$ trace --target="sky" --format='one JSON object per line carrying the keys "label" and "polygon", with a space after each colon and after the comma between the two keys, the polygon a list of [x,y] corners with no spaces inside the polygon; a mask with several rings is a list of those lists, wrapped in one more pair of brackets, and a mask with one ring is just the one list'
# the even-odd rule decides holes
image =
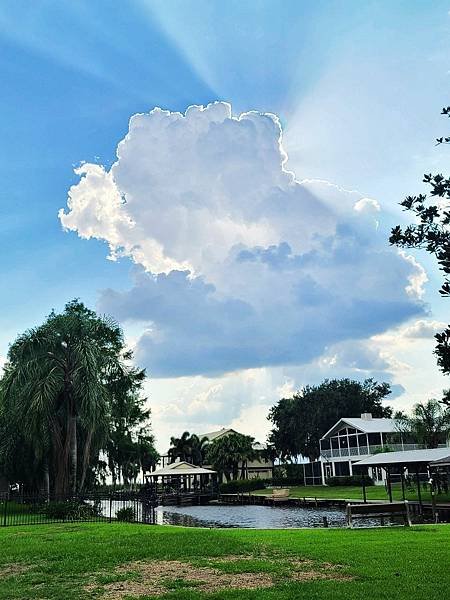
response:
{"label": "sky", "polygon": [[406,410],[416,402],[439,396],[449,381],[438,372],[433,355],[433,334],[447,323],[448,301],[439,298],[440,275],[433,261],[422,253],[400,252],[388,245],[390,228],[409,219],[397,206],[404,196],[424,191],[423,173],[448,172],[449,150],[433,142],[449,128],[439,111],[449,103],[450,65],[450,2],[388,1],[177,1],[71,2],[6,0],[0,4],[0,138],[2,142],[0,224],[0,271],[3,290],[0,315],[0,360],[4,362],[11,340],[74,297],[120,321],[138,364],[146,367],[149,377],[146,386],[158,448],[165,450],[169,437],[187,431],[202,433],[228,425],[264,441],[269,428],[267,413],[275,402],[305,385],[336,377],[374,378],[392,383],[391,406]]}

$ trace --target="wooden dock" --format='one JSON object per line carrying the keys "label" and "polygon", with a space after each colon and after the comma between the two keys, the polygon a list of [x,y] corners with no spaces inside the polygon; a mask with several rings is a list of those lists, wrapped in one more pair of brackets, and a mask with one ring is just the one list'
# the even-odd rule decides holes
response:
{"label": "wooden dock", "polygon": [[156,497],[156,504],[160,506],[178,506],[201,505],[207,504],[218,497],[216,494],[203,494],[184,492],[182,493],[158,493]]}
{"label": "wooden dock", "polygon": [[[237,493],[233,494],[220,494],[217,501],[224,504],[255,505],[299,507],[318,508],[337,507],[345,510],[348,504],[361,504],[361,500],[353,499],[336,499],[309,497],[295,498],[291,497],[281,498],[275,498],[271,495],[263,495],[248,493]],[[416,517],[426,516],[430,518],[433,512],[431,502],[422,502],[421,506],[418,501],[410,501],[409,504],[412,514]],[[450,503],[441,503],[436,505],[436,511],[439,522],[450,522]],[[365,504],[379,504],[381,500],[368,500]]]}
{"label": "wooden dock", "polygon": [[332,507],[330,506],[345,508],[350,501],[345,499],[328,499],[311,497],[295,498],[290,497],[282,498],[277,498],[270,495],[260,495],[248,493],[236,493],[234,494],[220,494],[218,501],[224,504],[257,505],[276,505],[298,507]]}

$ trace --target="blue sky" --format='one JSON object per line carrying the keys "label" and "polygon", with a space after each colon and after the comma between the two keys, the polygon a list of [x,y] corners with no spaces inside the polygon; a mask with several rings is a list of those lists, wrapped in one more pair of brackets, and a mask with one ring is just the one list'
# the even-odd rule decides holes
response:
{"label": "blue sky", "polygon": [[[396,204],[404,195],[420,191],[423,172],[448,170],[448,151],[433,144],[434,138],[445,133],[446,122],[439,115],[441,107],[448,104],[450,76],[450,2],[217,2],[153,2],[141,0],[119,3],[38,1],[31,3],[14,0],[0,5],[0,134],[2,140],[0,226],[2,248],[0,266],[4,293],[0,315],[0,356],[17,333],[41,321],[53,306],[58,309],[71,297],[81,297],[88,305],[112,312],[122,321],[145,366],[162,376],[149,385],[157,430],[163,439],[170,428],[199,427],[234,424],[260,436],[264,434],[266,407],[284,392],[324,376],[380,376],[405,389],[397,404],[407,406],[428,394],[437,393],[445,383],[435,369],[429,340],[411,336],[398,348],[391,339],[396,327],[411,327],[418,321],[446,321],[446,303],[437,298],[438,274],[426,256],[416,256],[428,277],[421,297],[411,302],[391,294],[396,277],[408,278],[408,265],[383,251],[383,237],[402,216]],[[315,185],[309,190],[347,230],[340,240],[360,240],[367,262],[360,262],[360,281],[372,267],[375,274],[393,269],[391,276],[375,282],[386,290],[384,309],[367,308],[363,327],[353,321],[323,341],[322,331],[333,322],[333,312],[311,313],[312,329],[297,325],[305,340],[289,340],[287,325],[276,320],[280,305],[255,306],[261,279],[248,262],[229,272],[229,257],[219,270],[186,249],[185,261],[175,244],[170,258],[177,269],[190,271],[184,280],[130,253],[116,261],[106,260],[108,233],[97,232],[98,239],[80,239],[83,225],[74,219],[71,233],[63,230],[57,211],[66,207],[68,190],[81,180],[73,171],[82,161],[110,168],[115,159],[117,143],[126,135],[130,116],[159,107],[184,113],[189,105],[205,105],[215,101],[231,102],[233,116],[251,110],[278,115],[289,168],[299,180],[320,179],[357,194],[353,196]],[[176,324],[185,314],[173,306],[163,314],[149,300],[148,270],[170,291],[173,280],[193,306],[204,306],[203,313],[188,312],[196,332],[206,329],[193,343],[200,349],[183,362],[182,353],[167,355],[173,339],[183,340],[187,356],[191,333]],[[312,287],[313,272],[295,272],[303,309],[307,298],[317,307],[326,296],[337,313],[339,300],[327,296],[335,271],[342,280],[342,264],[353,266],[335,251],[331,271]],[[296,236],[280,219],[276,235],[244,241],[253,257],[269,256],[290,242],[289,262],[305,260],[306,248],[296,248]],[[348,220],[344,203],[371,198],[381,207],[382,217],[373,238],[368,222]],[[297,218],[325,240],[338,239],[318,226],[322,215],[311,210]],[[205,311],[212,309],[211,322],[229,323],[222,347],[205,327]],[[138,150],[131,143],[118,177],[132,190],[133,157]],[[244,310],[238,300],[260,316],[244,323],[254,344],[246,344],[239,322]],[[136,207],[133,218],[142,220],[142,235],[152,237],[150,226]],[[294,285],[291,275],[274,275],[274,285]],[[167,337],[167,348],[148,329],[151,322]],[[227,277],[242,278],[242,289],[226,287]],[[286,314],[295,322],[295,303],[287,303]],[[365,357],[364,366],[357,364],[350,348]],[[145,147],[150,161],[158,145]],[[155,212],[155,218],[165,219],[165,213]],[[263,155],[255,170],[265,164]],[[298,345],[310,348],[304,355]]]}

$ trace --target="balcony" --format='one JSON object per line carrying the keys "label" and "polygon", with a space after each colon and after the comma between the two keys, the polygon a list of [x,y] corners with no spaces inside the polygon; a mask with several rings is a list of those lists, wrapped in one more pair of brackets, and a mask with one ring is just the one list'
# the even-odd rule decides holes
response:
{"label": "balcony", "polygon": [[[373,445],[371,446],[366,446],[346,448],[321,450],[321,457],[327,459],[331,459],[353,457],[361,457],[371,455],[381,451],[383,447],[380,445]],[[420,449],[420,448],[424,447],[418,444],[408,444],[386,444],[386,448],[393,451],[404,451]]]}

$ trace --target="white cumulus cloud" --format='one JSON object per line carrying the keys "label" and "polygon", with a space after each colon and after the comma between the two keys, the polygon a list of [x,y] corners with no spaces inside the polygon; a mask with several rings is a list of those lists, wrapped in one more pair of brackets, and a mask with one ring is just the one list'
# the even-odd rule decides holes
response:
{"label": "white cumulus cloud", "polygon": [[136,346],[138,359],[148,367],[151,376],[167,377],[206,374],[213,376],[242,369],[305,364],[322,356],[328,347],[353,340],[363,340],[425,313],[420,297],[426,276],[418,263],[389,246],[380,203],[355,192],[343,190],[327,182],[299,180],[287,169],[280,122],[275,115],[249,112],[234,117],[229,103],[217,102],[204,107],[190,106],[184,114],[157,109],[131,117],[128,135],[118,144],[116,161],[109,171],[99,165],[83,164],[79,169],[80,181],[70,189],[67,210],[60,210],[62,226],[84,238],[94,237],[107,241],[112,259],[126,255],[136,263],[133,287],[126,291],[104,290],[99,306],[121,320],[147,324]]}

